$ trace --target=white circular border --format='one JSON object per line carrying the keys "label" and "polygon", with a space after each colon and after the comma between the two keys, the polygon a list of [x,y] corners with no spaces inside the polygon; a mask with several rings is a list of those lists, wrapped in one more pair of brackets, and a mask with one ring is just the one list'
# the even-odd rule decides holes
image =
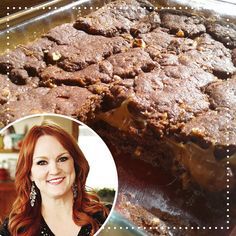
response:
{"label": "white circular border", "polygon": [[[48,116],[52,117],[52,116],[64,118],[68,120],[71,120],[78,124],[79,124],[87,128],[94,134],[100,138],[103,143],[107,148],[107,149],[109,152],[111,157],[113,157],[108,147],[107,146],[101,137],[92,129],[87,125],[82,122],[71,117],[59,114],[51,113],[38,113],[40,114],[28,115],[30,116],[25,116],[14,121],[15,122],[10,123],[0,130],[0,135],[11,126],[15,124],[16,123],[35,117],[44,117]],[[119,185],[117,167],[116,170],[116,182],[117,180],[116,187],[117,185],[115,192],[114,201],[113,199],[112,207],[105,221],[99,229],[94,235],[94,236],[98,235],[100,231],[104,230],[104,226],[106,225],[114,210],[117,200],[119,189]],[[116,165],[114,159],[114,157],[113,159],[113,163],[116,168]]]}

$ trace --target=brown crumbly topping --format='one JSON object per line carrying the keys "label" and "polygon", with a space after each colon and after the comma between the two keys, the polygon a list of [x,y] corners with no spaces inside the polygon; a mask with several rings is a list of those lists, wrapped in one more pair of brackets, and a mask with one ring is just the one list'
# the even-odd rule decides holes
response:
{"label": "brown crumbly topping", "polygon": [[[72,116],[88,122],[102,112],[107,112],[104,116],[107,122],[119,126],[118,120],[110,115],[115,114],[124,120],[121,127],[115,127],[126,132],[130,132],[134,139],[148,133],[155,139],[160,140],[170,139],[173,141],[190,142],[204,148],[213,147],[215,156],[219,159],[224,159],[226,148],[230,149],[230,155],[235,155],[235,123],[234,119],[235,107],[235,59],[234,38],[235,26],[230,23],[229,32],[229,38],[225,39],[226,29],[224,24],[217,22],[211,25],[203,18],[195,15],[174,10],[163,10],[155,11],[147,1],[139,0],[115,1],[85,17],[81,17],[74,23],[66,24],[56,27],[39,39],[25,46],[21,45],[7,55],[0,56],[0,78],[0,90],[1,122],[5,124],[16,119],[21,116],[38,112],[52,112]],[[136,149],[136,156],[142,156],[142,150]],[[5,75],[9,72],[9,78]]]}
{"label": "brown crumbly topping", "polygon": [[128,0],[126,1],[118,1],[107,4],[107,8],[101,8],[97,11],[92,13],[86,17],[80,17],[73,26],[80,30],[82,30],[91,34],[102,35],[110,37],[117,35],[121,33],[128,33],[134,24],[134,22],[148,15],[151,4],[147,2],[143,1]]}
{"label": "brown crumbly topping", "polygon": [[233,23],[220,21],[214,21],[210,20],[206,22],[207,30],[207,31],[212,37],[221,42],[225,45],[225,47],[233,49],[236,48],[236,27]]}
{"label": "brown crumbly topping", "polygon": [[193,38],[207,31],[206,30],[206,29],[202,18],[198,16],[189,14],[190,13],[184,13],[180,11],[176,10],[169,10],[165,9],[165,10],[160,11],[161,19],[161,25],[166,28],[170,29],[171,32],[176,33],[180,31],[180,30],[186,34],[186,36]]}

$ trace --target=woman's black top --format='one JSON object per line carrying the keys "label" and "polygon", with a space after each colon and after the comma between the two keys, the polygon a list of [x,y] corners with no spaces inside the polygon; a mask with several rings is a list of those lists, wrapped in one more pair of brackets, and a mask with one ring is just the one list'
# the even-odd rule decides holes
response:
{"label": "woman's black top", "polygon": [[[40,228],[40,232],[38,236],[55,236],[50,229],[43,218],[42,217]],[[90,224],[87,224],[89,225],[82,226],[78,234],[78,236],[90,236],[92,228]],[[11,236],[8,230],[8,219],[5,219],[5,220],[1,226],[0,229],[0,236]],[[105,219],[100,212],[93,214],[93,218],[101,225],[104,223]]]}

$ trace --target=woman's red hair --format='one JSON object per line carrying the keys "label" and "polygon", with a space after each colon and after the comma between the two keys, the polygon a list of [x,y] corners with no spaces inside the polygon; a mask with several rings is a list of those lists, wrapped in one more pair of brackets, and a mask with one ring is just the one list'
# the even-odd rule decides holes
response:
{"label": "woman's red hair", "polygon": [[8,228],[12,236],[20,235],[21,236],[38,235],[40,229],[41,217],[41,199],[39,191],[36,186],[37,198],[34,207],[31,207],[29,197],[32,183],[31,182],[30,177],[33,155],[36,143],[39,137],[46,135],[54,136],[70,154],[73,158],[76,175],[76,181],[78,188],[78,197],[74,199],[73,210],[73,218],[75,223],[80,226],[89,224],[92,226],[92,230],[91,234],[93,234],[100,228],[99,223],[91,216],[97,212],[101,212],[105,218],[107,215],[107,211],[103,205],[99,202],[99,198],[97,196],[86,191],[85,185],[89,170],[89,165],[87,161],[74,138],[63,129],[55,124],[46,123],[39,126],[34,126],[25,137],[19,154],[19,157],[16,169],[15,182],[17,197],[13,205],[9,218]]}

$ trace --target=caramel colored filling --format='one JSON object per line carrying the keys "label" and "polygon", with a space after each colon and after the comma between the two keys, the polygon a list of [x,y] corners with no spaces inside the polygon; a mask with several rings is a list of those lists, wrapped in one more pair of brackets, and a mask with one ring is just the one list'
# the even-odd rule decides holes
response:
{"label": "caramel colored filling", "polygon": [[97,117],[100,119],[104,121],[110,125],[123,131],[127,131],[128,130],[130,126],[134,125],[134,118],[130,113],[127,106],[128,106],[129,100],[127,99],[122,103],[120,107],[113,109],[107,112],[102,113]]}
{"label": "caramel colored filling", "polygon": [[[186,170],[190,174],[191,178],[203,188],[209,191],[219,191],[225,189],[228,184],[232,187],[235,185],[235,180],[234,175],[231,168],[235,169],[236,165],[236,154],[230,156],[230,158],[219,161],[215,159],[213,146],[207,149],[203,149],[197,145],[191,142],[185,143],[179,143],[172,139],[164,138],[166,143],[174,153],[174,160],[177,160]],[[100,114],[99,118],[107,123],[112,126],[122,131],[127,132],[130,127],[133,126],[135,127],[135,122],[138,119],[132,115],[127,108],[129,101],[128,99],[122,103],[121,106],[110,111]],[[228,166],[226,161],[230,161]],[[143,122],[144,126],[146,123],[144,120]],[[138,121],[140,122],[140,117]],[[229,179],[229,182],[226,180]]]}
{"label": "caramel colored filling", "polygon": [[[216,161],[214,154],[214,148],[212,147],[205,149],[201,148],[195,144],[190,142],[185,144],[173,142],[174,141],[169,141],[168,143],[174,152],[175,154],[175,159],[179,161],[185,168],[190,174],[194,181],[198,183],[201,187],[210,191],[219,191],[225,189],[228,183],[232,186],[235,184],[234,176],[232,170],[227,168],[225,161]],[[232,160],[236,158],[234,154],[235,157],[231,156]],[[227,183],[227,179],[231,180]]]}

